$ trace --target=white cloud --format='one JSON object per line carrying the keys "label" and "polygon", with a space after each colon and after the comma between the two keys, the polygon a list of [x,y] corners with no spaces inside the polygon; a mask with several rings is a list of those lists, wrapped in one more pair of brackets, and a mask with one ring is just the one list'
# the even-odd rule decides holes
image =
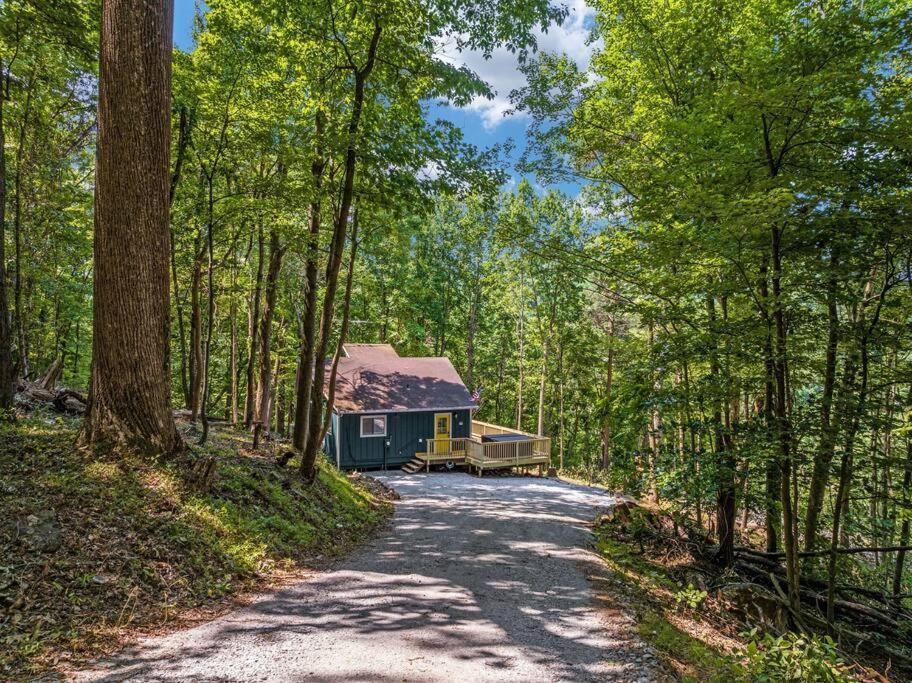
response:
{"label": "white cloud", "polygon": [[[493,100],[478,96],[464,108],[477,114],[481,119],[485,129],[493,130],[507,117],[520,117],[523,113],[511,113],[510,92],[525,85],[525,80],[518,68],[517,56],[505,49],[496,49],[488,60],[481,53],[472,51],[459,52],[452,46],[442,45],[440,57],[459,65],[465,65],[488,83],[494,92]],[[597,45],[588,45],[589,31],[587,25],[595,11],[582,0],[571,0],[568,4],[568,15],[561,26],[551,25],[546,32],[539,27],[534,31],[539,51],[565,54],[576,62],[583,70],[587,67],[591,56]]]}

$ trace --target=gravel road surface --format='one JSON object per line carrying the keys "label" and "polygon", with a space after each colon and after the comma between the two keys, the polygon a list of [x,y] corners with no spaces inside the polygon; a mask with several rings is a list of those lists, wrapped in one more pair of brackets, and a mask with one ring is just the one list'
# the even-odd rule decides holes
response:
{"label": "gravel road surface", "polygon": [[529,477],[479,478],[456,473],[412,475],[386,474],[379,476],[401,493],[392,528],[335,567],[293,587],[262,596],[251,605],[196,628],[145,640],[74,678],[86,681],[445,681],[449,683],[485,681],[650,681],[663,679],[653,654],[639,640],[628,612],[611,598],[596,599],[594,587],[606,570],[587,548],[592,539],[587,527],[597,507],[612,503],[610,494],[553,480]]}

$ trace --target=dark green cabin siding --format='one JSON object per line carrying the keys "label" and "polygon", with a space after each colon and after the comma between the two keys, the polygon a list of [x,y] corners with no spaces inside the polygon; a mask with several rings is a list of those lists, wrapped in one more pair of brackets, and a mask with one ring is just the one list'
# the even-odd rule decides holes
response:
{"label": "dark green cabin siding", "polygon": [[371,413],[375,415],[385,415],[387,419],[387,437],[360,437],[360,414],[345,414],[338,416],[334,413],[324,449],[332,461],[336,462],[335,446],[336,430],[339,430],[340,457],[339,464],[342,469],[397,468],[412,459],[417,451],[425,451],[427,438],[433,438],[434,414],[447,411],[452,414],[451,429],[453,438],[471,436],[471,416],[469,410],[393,413]]}

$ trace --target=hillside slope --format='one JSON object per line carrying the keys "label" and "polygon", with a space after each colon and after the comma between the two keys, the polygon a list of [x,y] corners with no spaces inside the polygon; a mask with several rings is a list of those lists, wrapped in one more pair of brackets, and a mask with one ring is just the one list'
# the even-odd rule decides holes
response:
{"label": "hillside slope", "polygon": [[[295,462],[280,470],[268,452],[251,453],[243,448],[249,436],[226,428],[216,430],[205,448],[192,447],[178,462],[154,463],[92,456],[73,450],[78,423],[57,418],[36,417],[0,427],[0,655],[0,679],[31,677],[68,659],[78,659],[112,649],[135,633],[166,627],[186,618],[191,608],[225,608],[229,598],[345,553],[388,519],[392,506],[325,463],[314,486],[307,487],[293,477]],[[194,462],[209,455],[216,460],[216,478],[205,493],[196,492],[187,480]]]}

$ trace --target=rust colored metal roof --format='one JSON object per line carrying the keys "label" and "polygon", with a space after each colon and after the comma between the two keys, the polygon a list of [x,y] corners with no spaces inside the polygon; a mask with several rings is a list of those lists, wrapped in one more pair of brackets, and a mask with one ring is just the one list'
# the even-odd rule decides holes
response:
{"label": "rust colored metal roof", "polygon": [[397,352],[391,344],[380,343],[376,344],[368,343],[348,343],[343,345],[343,350],[346,357],[356,357],[365,360],[376,358],[395,357],[399,357]]}
{"label": "rust colored metal roof", "polygon": [[[465,408],[474,406],[469,392],[450,361],[444,357],[407,357],[371,351],[365,354],[356,353],[348,357],[339,358],[334,407],[338,412],[394,412]],[[326,364],[327,382],[332,362]]]}

